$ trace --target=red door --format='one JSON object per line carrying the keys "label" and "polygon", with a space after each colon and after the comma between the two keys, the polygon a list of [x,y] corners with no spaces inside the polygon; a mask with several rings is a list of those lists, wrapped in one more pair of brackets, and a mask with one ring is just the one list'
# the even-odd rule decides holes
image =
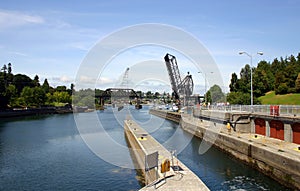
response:
{"label": "red door", "polygon": [[276,138],[279,139],[284,140],[284,126],[283,122],[276,120],[272,120],[270,123],[270,137]]}
{"label": "red door", "polygon": [[293,137],[293,142],[299,144],[300,144],[300,123],[294,123],[293,125],[292,123]]}
{"label": "red door", "polygon": [[255,124],[255,133],[257,134],[266,135],[266,127],[265,120],[260,118],[257,118],[254,120]]}

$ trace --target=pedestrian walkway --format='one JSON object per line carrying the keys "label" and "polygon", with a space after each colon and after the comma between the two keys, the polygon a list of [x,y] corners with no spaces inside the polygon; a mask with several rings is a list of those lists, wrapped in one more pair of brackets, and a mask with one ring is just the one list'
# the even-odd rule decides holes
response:
{"label": "pedestrian walkway", "polygon": [[[133,151],[136,159],[132,161],[137,161],[138,165],[142,171],[145,177],[146,181],[146,186],[140,190],[142,191],[161,190],[182,190],[193,191],[197,190],[202,191],[209,190],[199,177],[198,177],[187,167],[158,142],[142,128],[132,120],[125,120],[125,124],[124,127],[126,136]],[[157,167],[152,166],[155,172],[154,173],[146,170],[146,165],[150,163],[146,162],[146,156],[156,156],[151,154],[158,152],[158,158]],[[166,173],[162,172],[166,161],[169,161],[170,167],[168,172],[168,167]]]}

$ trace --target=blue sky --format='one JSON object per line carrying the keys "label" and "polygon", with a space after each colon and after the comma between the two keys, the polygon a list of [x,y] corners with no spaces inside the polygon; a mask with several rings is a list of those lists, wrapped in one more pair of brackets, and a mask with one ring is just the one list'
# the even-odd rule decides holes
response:
{"label": "blue sky", "polygon": [[[70,85],[74,80],[79,66],[91,48],[104,37],[119,29],[133,25],[145,23],[158,23],[170,25],[180,28],[197,38],[209,51],[221,71],[224,84],[224,90],[228,91],[229,80],[233,72],[239,73],[241,68],[250,61],[245,55],[239,56],[238,52],[242,50],[254,55],[253,60],[254,67],[259,60],[271,61],[275,58],[298,54],[300,41],[300,17],[299,13],[300,7],[300,0],[248,0],[244,1],[238,0],[187,1],[131,0],[114,0],[106,1],[102,0],[72,1],[0,1],[0,65],[11,62],[13,66],[13,73],[24,73],[33,78],[37,73],[42,81],[46,77],[51,85]],[[106,80],[111,83],[116,81],[127,66],[115,67],[116,73],[110,77],[106,76]],[[194,81],[200,86],[204,86],[203,77]],[[255,55],[259,51],[265,52],[263,56]],[[193,76],[200,75],[197,71],[193,71]]]}

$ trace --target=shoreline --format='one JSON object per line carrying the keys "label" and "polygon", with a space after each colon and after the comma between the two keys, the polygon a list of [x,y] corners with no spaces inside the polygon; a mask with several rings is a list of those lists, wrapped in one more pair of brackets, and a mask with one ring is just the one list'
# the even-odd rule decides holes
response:
{"label": "shoreline", "polygon": [[47,108],[33,108],[16,110],[12,110],[0,111],[0,119],[12,118],[19,117],[31,116],[38,115],[54,114],[58,114],[73,113],[73,112],[72,108],[68,108],[62,107],[64,108],[56,107],[49,107]]}

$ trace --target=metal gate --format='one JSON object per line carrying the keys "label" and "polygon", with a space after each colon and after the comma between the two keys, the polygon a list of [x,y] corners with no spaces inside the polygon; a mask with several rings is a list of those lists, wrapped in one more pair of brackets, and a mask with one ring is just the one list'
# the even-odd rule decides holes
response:
{"label": "metal gate", "polygon": [[293,125],[292,123],[293,138],[293,143],[300,144],[300,123],[294,123]]}
{"label": "metal gate", "polygon": [[262,135],[266,135],[266,125],[265,120],[260,118],[257,118],[254,120],[255,124],[255,133],[258,134]]}
{"label": "metal gate", "polygon": [[270,122],[270,137],[275,138],[282,140],[284,140],[284,126],[283,122],[277,120],[273,120],[271,121]]}

